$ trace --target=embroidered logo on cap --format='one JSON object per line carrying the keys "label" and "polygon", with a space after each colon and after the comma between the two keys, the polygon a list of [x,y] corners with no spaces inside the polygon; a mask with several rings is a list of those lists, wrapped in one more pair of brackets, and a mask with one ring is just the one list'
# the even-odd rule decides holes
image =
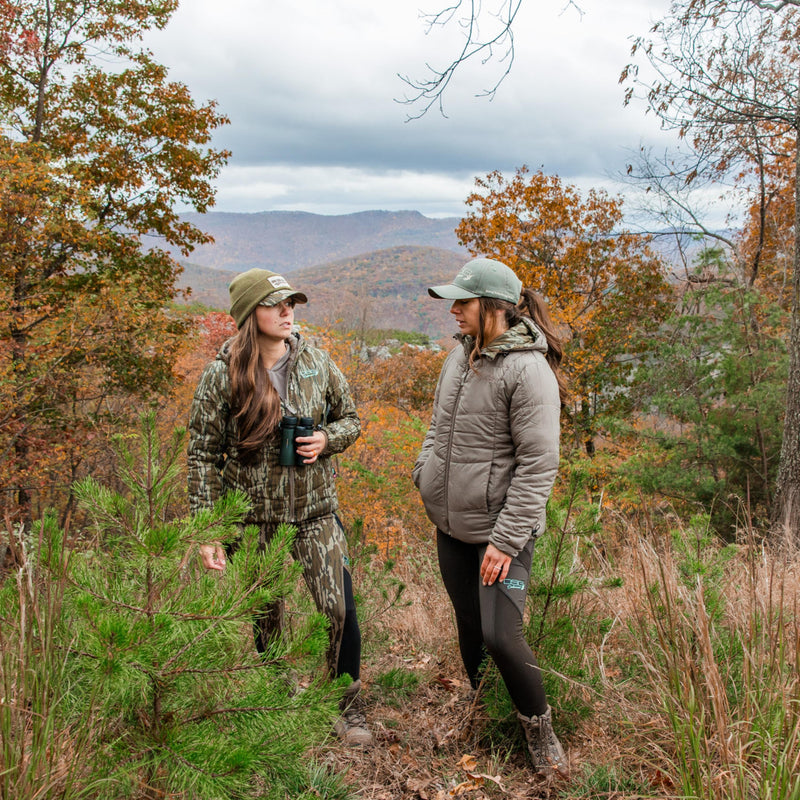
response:
{"label": "embroidered logo on cap", "polygon": [[279,275],[274,275],[276,276],[269,277],[268,280],[272,285],[275,289],[286,288],[291,288],[289,283],[284,277]]}

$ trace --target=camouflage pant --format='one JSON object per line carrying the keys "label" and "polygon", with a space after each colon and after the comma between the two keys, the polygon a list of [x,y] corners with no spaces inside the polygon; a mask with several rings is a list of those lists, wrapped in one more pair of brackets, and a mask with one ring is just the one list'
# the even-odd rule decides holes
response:
{"label": "camouflage pant", "polygon": [[[346,613],[346,604],[344,584],[344,568],[349,562],[346,540],[341,525],[333,513],[294,524],[297,530],[292,546],[292,556],[303,566],[303,576],[318,610],[329,619],[329,643],[327,662],[331,674],[335,674],[338,659]],[[279,634],[282,628],[285,603],[282,599],[275,602],[256,619],[256,641],[260,650],[265,649],[270,639]],[[262,526],[260,533],[260,540],[267,543],[276,530],[275,526]]]}

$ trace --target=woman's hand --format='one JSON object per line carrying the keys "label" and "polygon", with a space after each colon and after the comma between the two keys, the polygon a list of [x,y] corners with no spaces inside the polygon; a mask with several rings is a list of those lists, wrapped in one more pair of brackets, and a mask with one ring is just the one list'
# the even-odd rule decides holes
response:
{"label": "woman's hand", "polygon": [[497,581],[504,581],[508,573],[512,557],[504,553],[490,543],[487,547],[480,569],[480,575],[484,586],[492,585]]}
{"label": "woman's hand", "polygon": [[226,557],[224,548],[218,544],[199,545],[199,550],[203,565],[208,570],[224,571],[226,566]]}
{"label": "woman's hand", "polygon": [[313,436],[300,436],[296,438],[296,452],[302,458],[304,464],[311,464],[315,463],[322,453],[327,445],[327,435],[322,431],[314,431]]}

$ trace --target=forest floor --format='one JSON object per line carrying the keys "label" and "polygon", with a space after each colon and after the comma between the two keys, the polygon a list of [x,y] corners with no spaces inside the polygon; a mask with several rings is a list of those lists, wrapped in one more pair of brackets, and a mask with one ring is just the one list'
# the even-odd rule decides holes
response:
{"label": "forest floor", "polygon": [[[492,713],[479,695],[475,700],[460,660],[450,604],[440,580],[431,553],[397,568],[405,588],[398,603],[387,603],[378,612],[379,601],[367,591],[360,607],[364,652],[362,675],[368,722],[376,743],[371,749],[348,749],[333,739],[320,757],[349,784],[354,797],[370,800],[444,800],[455,796],[476,800],[487,798],[546,798],[571,796],[569,781],[559,775],[544,777],[532,772],[521,729],[513,714]],[[552,698],[555,726],[566,749],[573,774],[594,749],[605,746],[593,715],[565,738],[559,730],[557,698]],[[604,798],[623,795],[605,792]],[[585,787],[578,796],[587,796]]]}
{"label": "forest floor", "polygon": [[552,570],[547,559],[557,541],[544,539],[538,546],[525,625],[541,667],[557,733],[568,754],[569,777],[534,775],[514,710],[495,668],[490,663],[477,702],[473,700],[458,650],[452,610],[439,576],[433,544],[421,540],[393,560],[356,554],[353,571],[363,638],[362,671],[367,718],[375,739],[372,749],[348,749],[332,735],[315,755],[343,779],[353,800],[423,800],[527,798],[554,800],[663,800],[685,796],[725,798],[796,797],[800,728],[796,714],[800,652],[797,613],[800,603],[800,555],[795,549],[767,547],[753,537],[730,546],[692,527],[660,535],[593,538],[561,551],[570,561],[558,580],[540,582]]}
{"label": "forest floor", "polygon": [[[484,798],[529,798],[550,797],[555,789],[566,789],[566,781],[559,776],[547,778],[535,775],[531,770],[520,729],[512,748],[498,749],[484,731],[493,725],[481,704],[470,699],[468,682],[435,655],[418,653],[412,662],[399,654],[388,655],[378,663],[371,664],[364,674],[368,721],[375,740],[374,747],[367,749],[346,748],[335,743],[325,758],[352,788],[355,796],[372,800],[438,800],[458,796],[480,800]],[[415,689],[398,700],[387,698],[381,686],[370,683],[370,674],[376,670],[390,671],[399,668],[416,670],[420,680]],[[569,743],[569,758],[574,762],[579,756],[580,745],[574,740]]]}

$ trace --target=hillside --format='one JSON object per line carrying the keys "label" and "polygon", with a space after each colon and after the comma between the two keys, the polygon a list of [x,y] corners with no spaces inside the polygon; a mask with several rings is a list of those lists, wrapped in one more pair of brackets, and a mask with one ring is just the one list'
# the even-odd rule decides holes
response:
{"label": "hillside", "polygon": [[225,270],[206,267],[190,262],[181,261],[183,272],[177,282],[178,288],[183,290],[189,288],[191,292],[188,301],[202,304],[216,310],[227,311],[229,307],[229,297],[228,286],[235,273]]}
{"label": "hillside", "polygon": [[454,232],[459,220],[455,218],[433,219],[414,211],[370,211],[344,215],[320,215],[302,212],[286,212],[273,211],[248,214],[215,212],[204,214],[187,214],[182,218],[212,235],[216,243],[197,248],[192,255],[191,262],[208,267],[240,272],[256,266],[288,273],[300,268],[357,256],[362,253],[398,246],[432,247],[467,253],[459,245]]}
{"label": "hillside", "polygon": [[421,332],[437,339],[454,330],[448,310],[451,304],[429,298],[427,286],[451,280],[466,258],[450,251],[424,247],[394,247],[323,265],[302,269],[292,275],[292,282],[299,287],[309,287],[309,304],[297,308],[296,317],[317,325],[343,323],[350,329],[391,328]]}
{"label": "hillside", "polygon": [[[424,333],[436,339],[446,336],[454,330],[448,310],[450,303],[431,299],[425,290],[429,285],[449,281],[468,257],[451,251],[429,247],[398,246],[293,271],[291,275],[292,284],[309,295],[309,304],[297,308],[296,319],[318,325],[346,324],[351,329],[393,328]],[[228,285],[232,277],[230,272],[187,264],[179,285],[192,287],[191,299],[221,310],[227,310],[229,302]]]}

